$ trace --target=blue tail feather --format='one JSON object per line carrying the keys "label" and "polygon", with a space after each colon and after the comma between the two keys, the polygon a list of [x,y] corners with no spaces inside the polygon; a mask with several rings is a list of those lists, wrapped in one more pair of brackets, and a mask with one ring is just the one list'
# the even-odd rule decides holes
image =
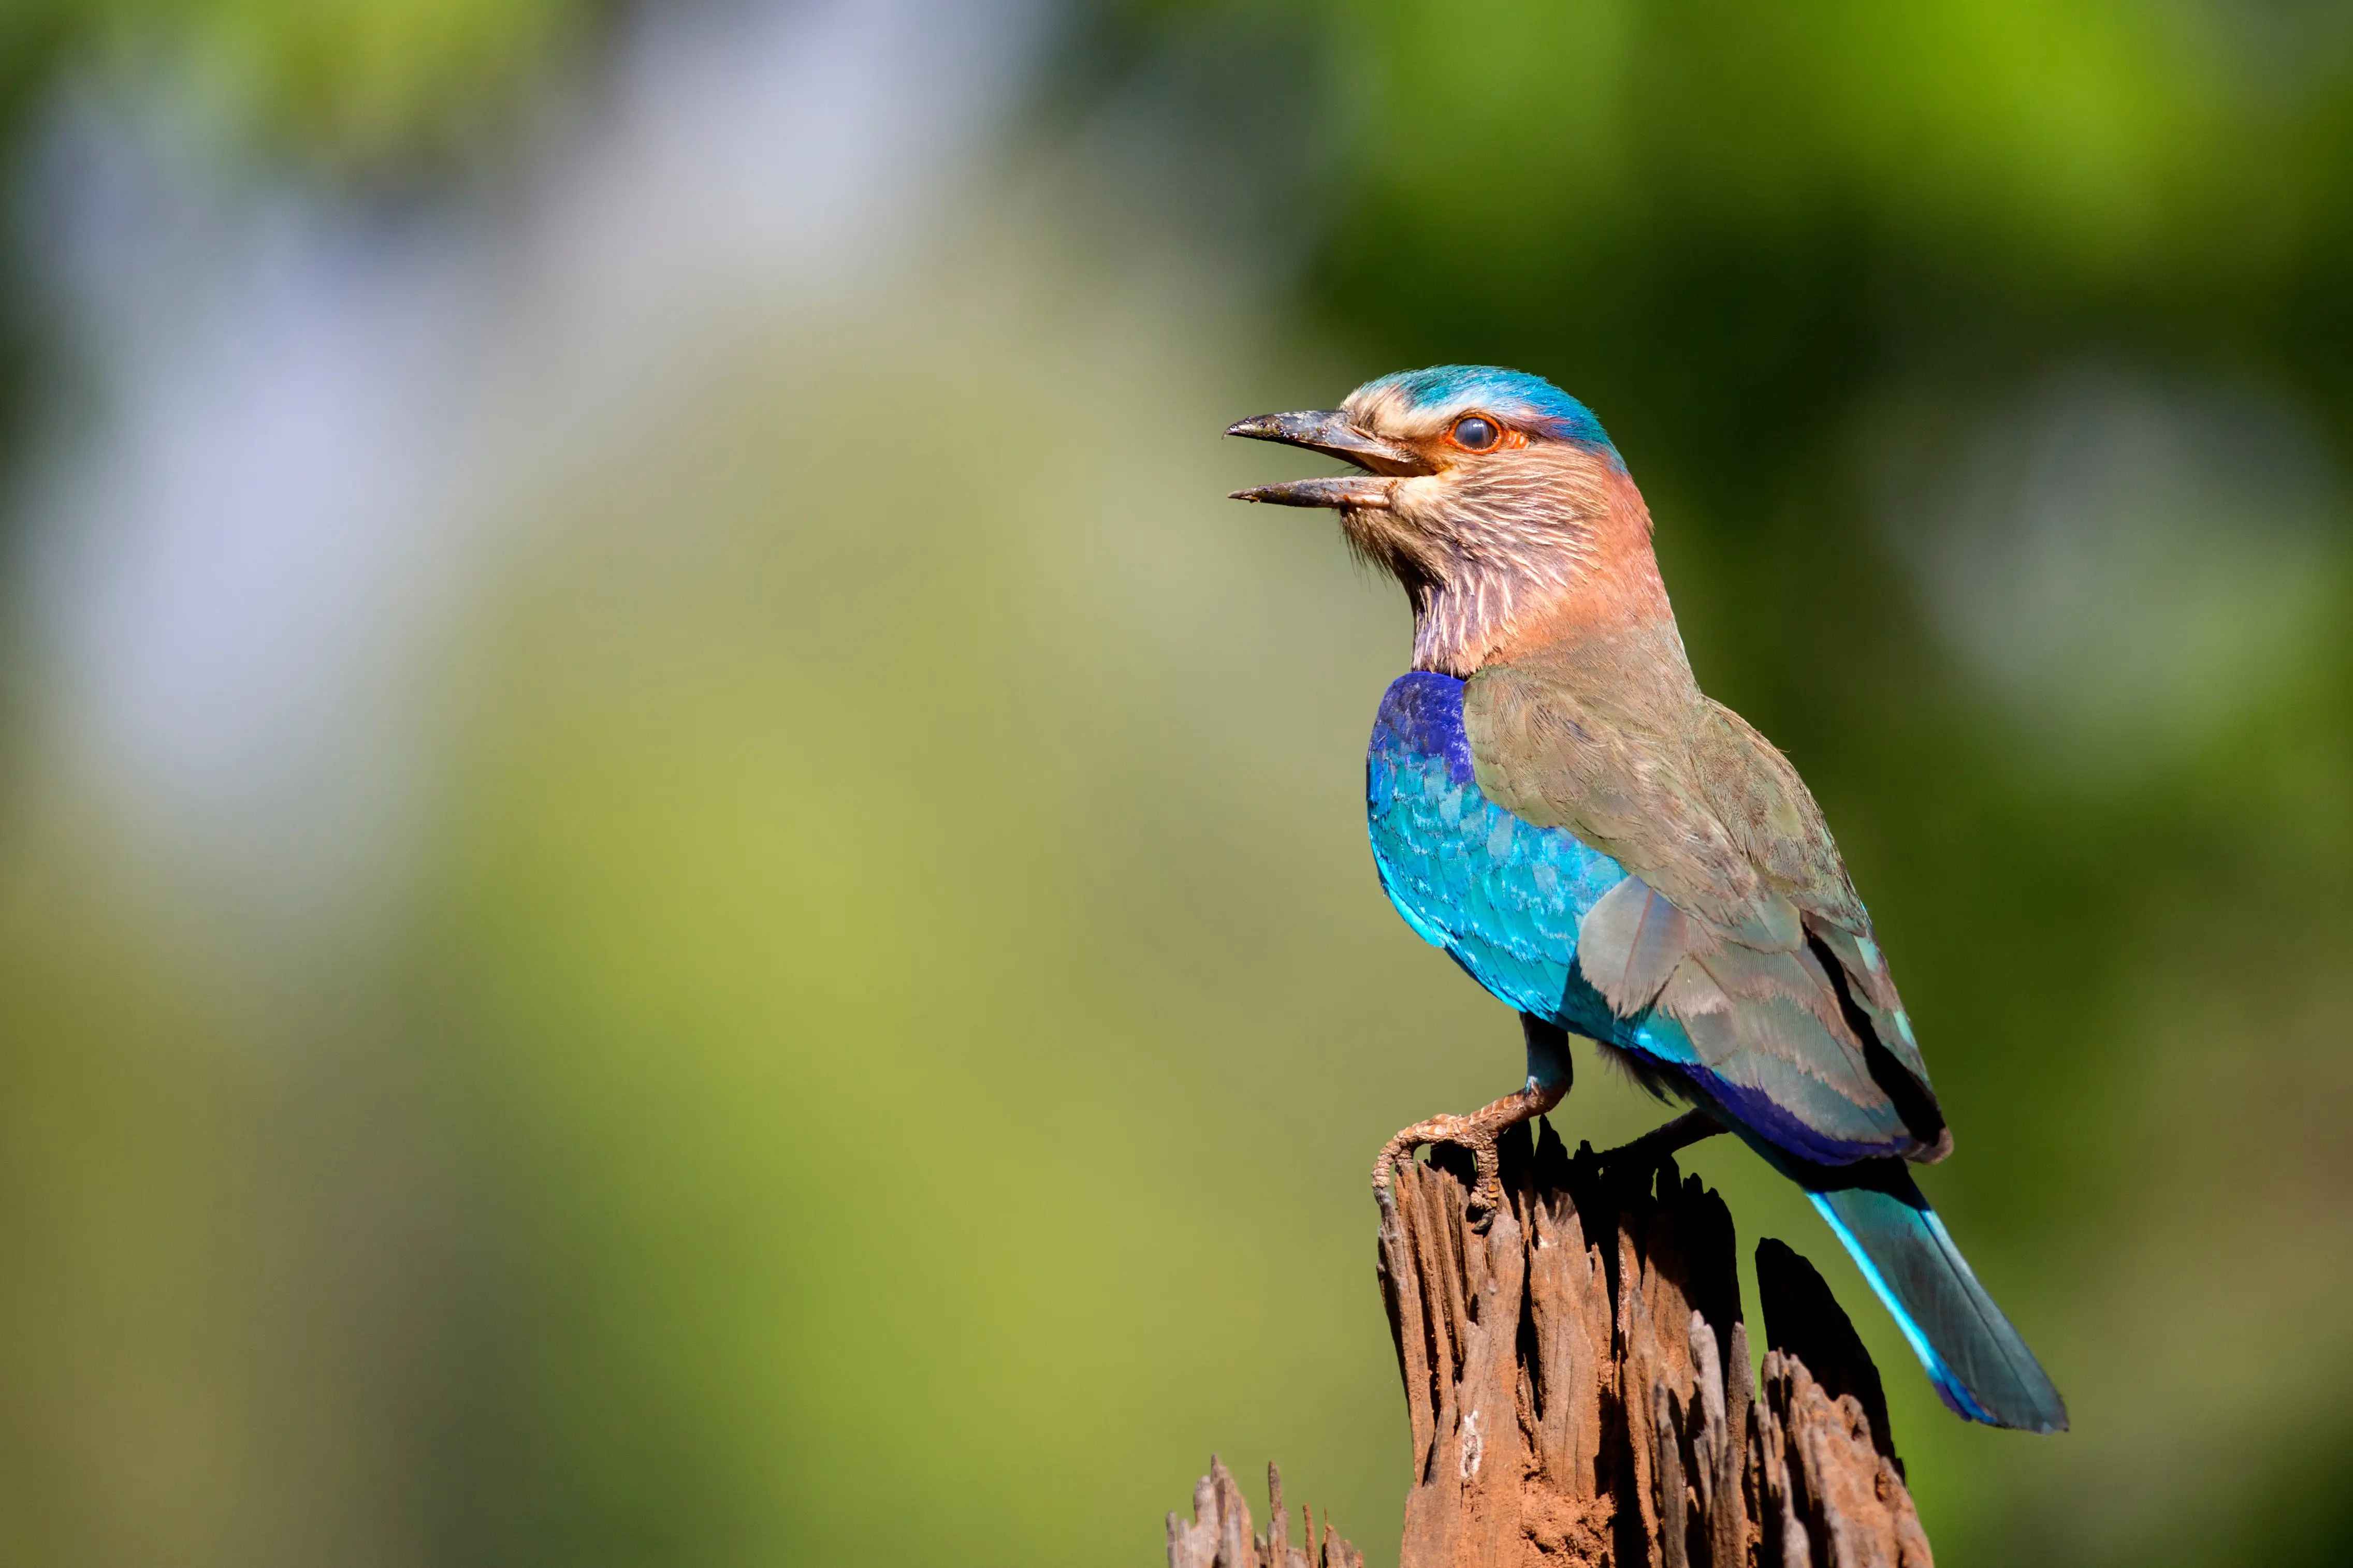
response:
{"label": "blue tail feather", "polygon": [[1946,1404],[1964,1417],[1991,1425],[2041,1432],[2066,1430],[2069,1419],[2062,1397],[2018,1332],[1979,1284],[1939,1219],[1899,1163],[1873,1161],[1867,1178],[1852,1185],[1809,1186],[1809,1197],[1832,1228],[1897,1322]]}

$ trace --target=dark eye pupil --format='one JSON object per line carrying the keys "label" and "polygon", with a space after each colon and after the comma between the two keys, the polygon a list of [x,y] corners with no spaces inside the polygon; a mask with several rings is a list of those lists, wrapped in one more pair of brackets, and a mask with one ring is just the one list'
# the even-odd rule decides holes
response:
{"label": "dark eye pupil", "polygon": [[1494,444],[1497,438],[1496,427],[1485,418],[1471,416],[1459,421],[1454,428],[1454,436],[1457,442],[1463,447],[1474,449],[1483,449]]}

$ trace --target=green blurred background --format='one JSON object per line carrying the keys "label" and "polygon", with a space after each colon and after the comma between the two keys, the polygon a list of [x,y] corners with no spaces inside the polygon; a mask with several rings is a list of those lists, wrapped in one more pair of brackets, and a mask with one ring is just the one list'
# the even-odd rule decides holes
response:
{"label": "green blurred background", "polygon": [[[1926,1184],[2069,1395],[2076,1430],[2046,1442],[1952,1421],[1810,1213],[1735,1148],[1694,1152],[1750,1241],[1778,1233],[1824,1266],[1881,1360],[1928,1531],[1947,1563],[2341,1563],[2353,1539],[2353,10],[2323,2],[1579,4],[1058,6],[1039,0],[634,6],[567,0],[18,0],[0,15],[0,583],[1,1500],[12,1561],[70,1564],[1145,1563],[1213,1447],[1244,1473],[1271,1457],[1380,1562],[1397,1539],[1406,1433],[1371,1267],[1370,1153],[1394,1126],[1508,1089],[1520,1068],[1514,1025],[1387,910],[1362,840],[1362,734],[1407,646],[1398,595],[1349,565],[1326,520],[1227,505],[1223,491],[1298,469],[1219,430],[1424,362],[1493,359],[1548,374],[1594,405],[1642,482],[1701,678],[1791,752],[1825,804],[1920,1020],[1960,1152]],[[1562,1129],[1609,1142],[1659,1113],[1589,1060]]]}

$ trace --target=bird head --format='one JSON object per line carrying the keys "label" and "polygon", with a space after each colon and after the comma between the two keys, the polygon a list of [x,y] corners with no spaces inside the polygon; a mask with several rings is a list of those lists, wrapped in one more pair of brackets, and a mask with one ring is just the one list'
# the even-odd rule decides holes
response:
{"label": "bird head", "polygon": [[1400,581],[1416,613],[1416,666],[1464,676],[1493,657],[1566,623],[1664,613],[1649,542],[1650,518],[1614,447],[1588,408],[1539,376],[1491,366],[1451,365],[1385,375],[1355,390],[1337,409],[1263,416],[1234,423],[1227,434],[1295,446],[1344,459],[1360,473],[1256,487],[1233,493],[1236,500],[1335,510],[1352,549]]}

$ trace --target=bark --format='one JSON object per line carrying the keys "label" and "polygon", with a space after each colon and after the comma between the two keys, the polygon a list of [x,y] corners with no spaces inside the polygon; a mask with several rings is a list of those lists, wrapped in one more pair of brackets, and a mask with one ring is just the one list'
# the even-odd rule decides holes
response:
{"label": "bark", "polygon": [[[1450,1148],[1397,1173],[1395,1210],[1379,1231],[1378,1276],[1405,1389],[1411,1467],[1399,1568],[1932,1568],[1932,1558],[1892,1444],[1879,1378],[1850,1322],[1811,1266],[1780,1242],[1765,1241],[1757,1262],[1769,1341],[1760,1386],[1752,1382],[1730,1216],[1721,1199],[1668,1163],[1640,1171],[1614,1172],[1584,1148],[1572,1159],[1548,1127],[1533,1142],[1523,1126],[1503,1142],[1504,1207],[1482,1233],[1468,1223],[1469,1158]],[[1195,1490],[1193,1521],[1167,1520],[1170,1568],[1361,1568],[1362,1556],[1308,1515],[1304,1547],[1289,1544],[1279,1476],[1269,1467],[1273,1523],[1261,1538],[1229,1475],[1217,1463]]]}
{"label": "bark", "polygon": [[[1407,1395],[1412,1482],[1406,1507],[1400,1568],[1728,1568],[1926,1567],[1932,1561],[1891,1445],[1876,1375],[1844,1316],[1809,1265],[1777,1242],[1763,1279],[1772,1337],[1760,1401],[1754,1396],[1730,1217],[1719,1197],[1668,1163],[1621,1177],[1584,1150],[1572,1160],[1548,1128],[1535,1144],[1519,1129],[1503,1151],[1506,1203],[1483,1235],[1467,1224],[1468,1165],[1442,1149],[1433,1163],[1398,1172],[1396,1211],[1380,1232],[1379,1273]],[[1818,1381],[1800,1353],[1833,1368]]]}

